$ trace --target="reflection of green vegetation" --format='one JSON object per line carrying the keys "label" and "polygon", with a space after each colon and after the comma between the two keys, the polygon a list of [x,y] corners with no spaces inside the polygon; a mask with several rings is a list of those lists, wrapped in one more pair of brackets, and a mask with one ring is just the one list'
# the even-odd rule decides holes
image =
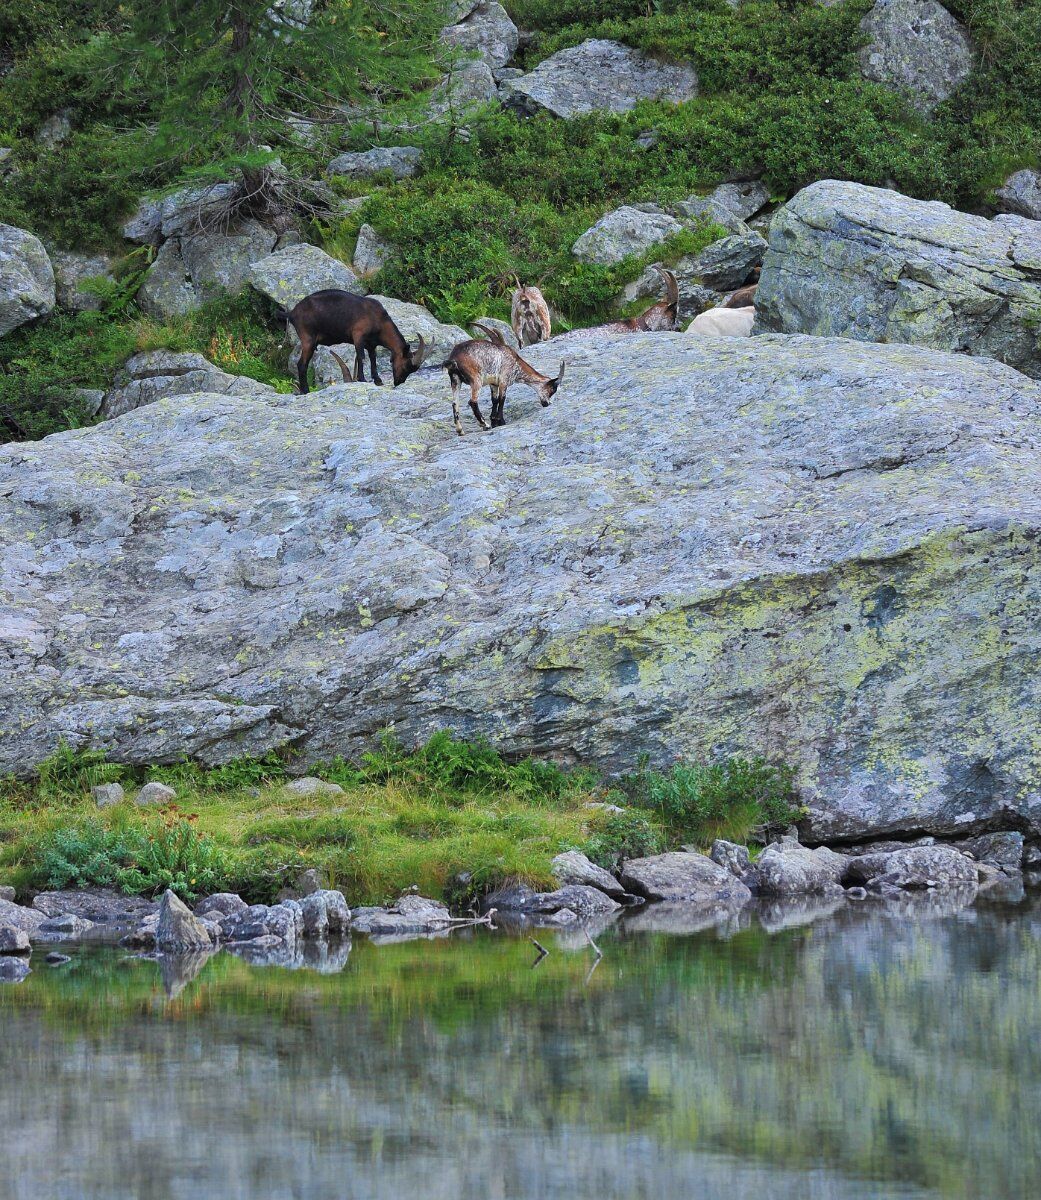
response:
{"label": "reflection of green vegetation", "polygon": [[[413,884],[426,893],[461,899],[513,878],[552,888],[551,859],[562,850],[584,846],[605,864],[665,848],[666,839],[658,817],[663,814],[673,836],[707,844],[720,828],[743,834],[772,814],[771,797],[753,788],[776,775],[762,764],[724,764],[720,769],[679,767],[656,781],[701,780],[698,792],[685,791],[688,818],[684,823],[650,803],[647,811],[614,814],[589,805],[610,795],[594,773],[533,759],[507,762],[486,742],[462,742],[443,731],[412,752],[388,738],[356,764],[337,760],[313,769],[347,793],[321,792],[297,798],[286,792],[286,764],[276,754],[208,769],[185,763],[139,771],[109,763],[96,751],[76,752],[63,745],[43,766],[36,784],[10,782],[0,787],[0,867],[9,881],[26,888],[113,884],[131,892],[153,893],[169,886],[189,898],[207,890],[231,890],[258,901],[267,900],[303,866],[316,866],[355,903],[386,901]],[[130,791],[147,778],[168,783],[177,790],[177,802],[160,810],[136,808],[130,801],[98,813],[88,793],[93,783],[118,780]],[[704,820],[694,821],[691,796],[703,803]],[[634,800],[644,802],[643,792],[634,787]]]}
{"label": "reflection of green vegetation", "polygon": [[[1031,1194],[1039,1163],[1034,1129],[1041,1050],[1038,1025],[1041,952],[1027,914],[1009,920],[977,908],[974,920],[901,921],[868,913],[771,937],[755,927],[728,938],[601,935],[604,959],[590,977],[589,950],[566,954],[551,932],[543,935],[552,952],[534,972],[527,942],[486,935],[385,946],[356,942],[345,972],[335,976],[252,968],[227,956],[215,957],[176,1000],[166,1000],[156,964],[109,953],[81,954],[58,972],[40,968],[19,988],[0,989],[0,1009],[11,1066],[4,1083],[48,1103],[38,1063],[57,1042],[58,1081],[68,1078],[68,1062],[91,1062],[66,1044],[87,1036],[89,1048],[154,1070],[158,1053],[183,1053],[186,1041],[163,1032],[183,1028],[192,1056],[203,1046],[218,1060],[231,1052],[242,1061],[236,1087],[255,1073],[273,1103],[285,1103],[336,1078],[351,1107],[396,1108],[406,1091],[421,1111],[470,1112],[478,1124],[500,1113],[519,1136],[551,1128],[653,1138],[663,1155],[691,1150],[723,1152],[778,1168],[829,1170],[877,1183],[878,1197],[896,1195],[896,1185],[917,1185],[950,1200],[1015,1200]],[[34,1035],[34,1056],[19,1053],[19,1034],[39,1013],[50,1036]]]}

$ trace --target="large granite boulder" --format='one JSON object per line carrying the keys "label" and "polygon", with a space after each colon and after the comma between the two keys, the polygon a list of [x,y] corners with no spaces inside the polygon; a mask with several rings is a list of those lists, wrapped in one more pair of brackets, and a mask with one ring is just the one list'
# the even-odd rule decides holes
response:
{"label": "large granite boulder", "polygon": [[977,883],[978,871],[973,860],[951,846],[937,845],[932,846],[913,846],[893,851],[860,855],[849,858],[844,878],[847,883],[877,887],[888,885],[896,888],[909,889]]}
{"label": "large granite boulder", "polygon": [[634,255],[640,255],[684,229],[679,221],[665,213],[629,206],[623,206],[606,214],[576,240],[572,248],[574,256],[584,262],[612,265]]}
{"label": "large granite boulder", "polygon": [[793,841],[783,841],[766,846],[754,867],[754,876],[759,892],[767,896],[788,896],[833,891],[839,887],[846,867],[846,857],[825,847],[811,849]]}
{"label": "large granite boulder", "polygon": [[102,306],[101,296],[89,286],[96,282],[114,283],[111,258],[104,254],[89,254],[67,251],[52,251],[50,256],[55,278],[57,305],[71,311],[98,311]]}
{"label": "large granite boulder", "polygon": [[203,923],[172,890],[167,889],[159,904],[156,945],[159,950],[178,952],[207,949],[213,945],[213,939]]}
{"label": "large granite boulder", "polygon": [[757,330],[811,333],[880,342],[903,342],[998,359],[1034,376],[1041,376],[1041,223],[1010,215],[990,220],[956,211],[941,203],[915,200],[891,191],[827,179],[805,188],[774,216],[757,299]]}
{"label": "large granite boulder", "polygon": [[14,226],[0,223],[0,336],[51,312],[56,303],[55,276],[48,254],[39,239],[27,231]]}
{"label": "large granite boulder", "polygon": [[620,872],[620,880],[629,891],[650,900],[663,901],[687,901],[697,903],[709,903],[720,901],[743,903],[751,898],[751,890],[728,869],[702,854],[690,852],[673,852],[625,862]]}
{"label": "large granite boulder", "polygon": [[861,28],[870,41],[857,52],[861,70],[866,78],[890,87],[906,95],[914,106],[924,113],[930,113],[969,77],[974,65],[973,46],[967,30],[938,0],[878,0],[861,21]]}
{"label": "large granite boulder", "polygon": [[598,111],[620,113],[629,111],[642,100],[662,100],[679,103],[697,96],[698,82],[694,68],[690,64],[665,62],[614,41],[593,38],[576,46],[559,51],[543,61],[531,73],[503,81],[499,92],[504,104],[532,114],[543,109],[565,119]]}
{"label": "large granite boulder", "polygon": [[[795,766],[813,840],[853,840],[899,831],[967,836],[1006,824],[1041,833],[1038,651],[1041,387],[997,362],[903,346],[798,337],[699,340],[663,333],[568,339],[565,383],[549,409],[519,385],[509,393],[506,426],[489,434],[454,435],[445,375],[423,371],[392,392],[344,384],[300,398],[270,394],[176,396],[96,427],[0,448],[0,691],[5,698],[0,774],[30,772],[59,742],[103,748],[118,762],[224,761],[292,742],[305,762],[360,754],[387,725],[410,743],[445,727],[494,739],[506,752],[558,755],[624,771],[645,751],[657,763],[729,753],[786,759]],[[553,340],[525,352],[539,369],[557,371],[562,350]]]}
{"label": "large granite boulder", "polygon": [[361,294],[366,290],[352,269],[317,247],[304,242],[287,246],[255,262],[250,269],[250,281],[255,289],[287,310],[312,293],[327,288],[337,288]]}
{"label": "large granite boulder", "polygon": [[415,175],[421,163],[422,151],[415,147],[397,146],[375,148],[362,152],[346,152],[333,159],[326,168],[327,174],[352,179],[368,178],[388,173],[395,179],[403,179]]}
{"label": "large granite boulder", "polygon": [[277,240],[276,234],[253,220],[247,220],[226,231],[214,230],[190,236],[173,236],[164,241],[143,280],[136,299],[146,313],[161,320],[182,315],[223,294],[235,295],[243,291],[251,281],[254,264],[272,254]]}
{"label": "large granite boulder", "polygon": [[995,193],[998,210],[1003,213],[1015,214],[1029,219],[1041,221],[1041,171],[1034,169],[1022,169],[1009,176]]}
{"label": "large granite boulder", "polygon": [[490,67],[503,67],[513,58],[519,43],[519,31],[503,6],[495,0],[482,0],[461,20],[442,29],[441,39],[447,44],[466,52],[476,54]]}
{"label": "large granite boulder", "polygon": [[191,236],[209,232],[222,224],[222,220],[243,194],[241,184],[231,181],[183,188],[164,196],[142,198],[134,212],[123,225],[123,236],[128,240],[142,244],[157,246],[165,239],[180,235]]}
{"label": "large granite boulder", "polygon": [[103,419],[111,419],[164,398],[203,392],[237,394],[253,394],[270,389],[265,385],[241,376],[230,375],[211,363],[200,353],[156,350],[133,355],[117,375],[112,387],[104,396],[98,415]]}
{"label": "large granite boulder", "polygon": [[457,64],[431,91],[427,105],[427,116],[436,119],[448,115],[454,118],[465,117],[475,109],[496,99],[499,87],[488,64],[482,60],[471,60]]}

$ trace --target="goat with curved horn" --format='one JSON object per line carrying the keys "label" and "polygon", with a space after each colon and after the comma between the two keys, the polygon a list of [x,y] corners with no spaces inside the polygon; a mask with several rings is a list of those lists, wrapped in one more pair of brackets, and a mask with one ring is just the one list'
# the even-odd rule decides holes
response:
{"label": "goat with curved horn", "polygon": [[[299,391],[304,395],[308,392],[307,371],[317,347],[350,343],[356,348],[353,381],[364,382],[364,356],[368,355],[374,384],[382,384],[376,361],[376,348],[383,347],[390,351],[394,386],[398,386],[420,367],[430,350],[421,336],[417,350],[413,351],[383,305],[371,297],[359,296],[340,289],[325,289],[305,297],[286,315],[300,339],[300,352],[297,367]],[[347,370],[341,362],[345,380],[352,381]]]}

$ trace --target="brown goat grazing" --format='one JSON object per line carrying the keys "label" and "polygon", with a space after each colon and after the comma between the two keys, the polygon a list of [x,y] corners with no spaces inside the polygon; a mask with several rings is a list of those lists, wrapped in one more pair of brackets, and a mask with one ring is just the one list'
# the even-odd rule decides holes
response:
{"label": "brown goat grazing", "polygon": [[[313,293],[302,300],[286,314],[286,319],[295,329],[300,341],[300,352],[297,367],[300,394],[308,393],[307,372],[316,347],[352,343],[356,352],[354,379],[364,383],[363,356],[368,353],[373,383],[382,384],[376,364],[376,349],[381,346],[390,350],[394,385],[398,386],[422,365],[429,350],[421,336],[418,348],[413,352],[383,305],[371,297],[359,296],[340,289],[328,289]],[[337,355],[346,382],[352,381],[349,370]]]}
{"label": "brown goat grazing", "polygon": [[676,330],[679,298],[675,274],[660,267],[654,267],[664,280],[666,287],[666,298],[652,306],[636,317],[607,323],[602,328],[617,331],[629,332],[648,331],[671,331]]}
{"label": "brown goat grazing", "polygon": [[551,331],[551,318],[548,306],[539,288],[532,286],[523,286],[515,275],[516,289],[512,296],[511,325],[521,348],[550,338]]}
{"label": "brown goat grazing", "polygon": [[504,403],[509,385],[516,381],[525,382],[536,392],[543,407],[547,407],[560,384],[566,364],[562,361],[557,377],[553,378],[542,375],[510,348],[496,330],[475,322],[475,327],[485,333],[489,340],[470,340],[455,346],[445,364],[452,387],[453,417],[457,433],[462,437],[463,431],[459,418],[458,395],[461,385],[468,384],[471,389],[470,407],[482,430],[491,428],[483,418],[478,401],[481,388],[487,383],[491,390],[491,426],[504,426]]}

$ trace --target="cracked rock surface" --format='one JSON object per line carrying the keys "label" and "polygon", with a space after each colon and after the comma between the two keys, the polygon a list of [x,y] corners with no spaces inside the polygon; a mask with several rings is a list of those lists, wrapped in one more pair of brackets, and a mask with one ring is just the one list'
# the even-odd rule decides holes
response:
{"label": "cracked rock surface", "polygon": [[299,398],[264,391],[173,396],[98,426],[0,449],[0,772],[29,773],[63,737],[74,746],[98,745],[123,762],[224,761],[293,741],[310,761],[360,753],[390,724],[408,742],[449,726],[465,737],[483,733],[508,752],[531,752],[625,771],[645,750],[656,763],[728,753],[784,758],[797,767],[814,837],[847,839],[905,829],[962,836],[1003,825],[1041,831],[1038,649],[1041,387],[996,362],[903,346],[783,336],[695,341],[676,333],[613,338],[573,336],[529,349],[536,367],[554,372],[566,354],[565,385],[547,410],[527,388],[510,389],[504,429],[454,435],[444,373],[421,371],[396,390],[341,384]]}
{"label": "cracked rock surface", "polygon": [[1041,377],[1041,223],[1012,214],[989,219],[956,211],[941,202],[916,200],[888,190],[826,179],[801,190],[773,219],[757,297],[757,329],[842,337],[875,342],[900,342],[994,358],[1034,377]]}

